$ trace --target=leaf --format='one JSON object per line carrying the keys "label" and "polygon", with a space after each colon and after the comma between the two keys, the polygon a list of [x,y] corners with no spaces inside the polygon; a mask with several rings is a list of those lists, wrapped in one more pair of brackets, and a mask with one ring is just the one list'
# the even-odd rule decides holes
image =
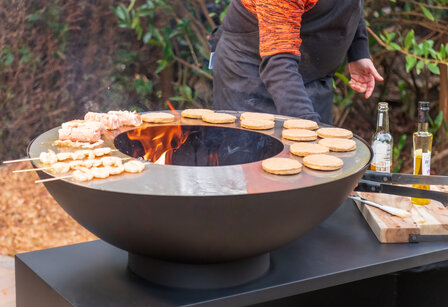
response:
{"label": "leaf", "polygon": [[225,16],[226,16],[228,8],[228,6],[227,6],[224,11],[220,13],[219,18],[219,19],[222,24],[222,20],[223,21]]}
{"label": "leaf", "polygon": [[132,21],[131,27],[134,29],[136,29],[139,24],[140,26],[140,19],[137,15],[137,17],[134,17]]}
{"label": "leaf", "polygon": [[155,72],[155,74],[157,74],[164,70],[168,65],[168,62],[165,60],[159,60],[157,61],[158,67]]}
{"label": "leaf", "polygon": [[420,7],[425,16],[432,21],[435,21],[435,19],[431,12],[428,9],[422,5],[420,5]]}
{"label": "leaf", "polygon": [[409,72],[411,71],[416,64],[417,62],[417,58],[410,56],[406,56],[406,71]]}
{"label": "leaf", "polygon": [[180,96],[175,96],[177,97],[170,97],[169,100],[172,101],[185,101],[185,98]]}
{"label": "leaf", "polygon": [[141,40],[143,32],[143,29],[139,23],[138,25],[135,31],[136,31],[137,35],[137,39],[140,40]]}
{"label": "leaf", "polygon": [[415,41],[414,36],[414,30],[412,30],[408,32],[405,38],[405,49],[406,51],[409,50],[409,49],[412,45],[413,41]]}
{"label": "leaf", "polygon": [[125,20],[126,20],[127,13],[126,9],[123,4],[120,4],[114,11],[114,12],[118,18],[124,21]]}
{"label": "leaf", "polygon": [[9,54],[6,54],[5,64],[8,66],[12,64],[14,60],[14,55],[11,53],[7,53]]}
{"label": "leaf", "polygon": [[428,68],[433,74],[440,75],[440,70],[437,64],[438,63],[430,63],[426,66],[428,66]]}
{"label": "leaf", "polygon": [[406,134],[402,134],[397,145],[400,151],[404,148],[405,144],[406,144],[407,136]]}
{"label": "leaf", "polygon": [[437,116],[435,120],[434,119],[434,124],[437,128],[437,129],[442,125],[443,121],[443,111],[440,111]]}
{"label": "leaf", "polygon": [[445,59],[446,55],[446,50],[444,45],[442,44],[441,43],[439,54],[439,60],[441,60]]}
{"label": "leaf", "polygon": [[416,69],[417,74],[421,74],[420,73],[423,68],[425,64],[424,61],[420,60],[417,62]]}
{"label": "leaf", "polygon": [[149,42],[152,36],[152,33],[148,32],[143,36],[143,41],[145,44]]}
{"label": "leaf", "polygon": [[336,77],[340,79],[347,85],[349,85],[349,79],[344,75],[338,72],[336,72],[335,74],[335,78]]}
{"label": "leaf", "polygon": [[392,49],[393,50],[401,50],[401,47],[396,43],[392,42],[391,41],[390,46]]}
{"label": "leaf", "polygon": [[183,88],[185,95],[187,99],[192,99],[192,91],[190,87],[186,85]]}

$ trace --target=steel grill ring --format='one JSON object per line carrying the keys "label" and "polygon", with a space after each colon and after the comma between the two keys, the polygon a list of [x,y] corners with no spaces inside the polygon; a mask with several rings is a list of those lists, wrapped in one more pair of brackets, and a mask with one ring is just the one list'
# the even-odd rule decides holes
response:
{"label": "steel grill ring", "polygon": [[[277,176],[266,173],[262,170],[260,161],[221,166],[147,165],[144,172],[136,175],[129,174],[83,183],[76,183],[69,179],[45,183],[46,187],[59,204],[78,222],[100,238],[131,253],[168,261],[187,263],[214,263],[236,260],[263,254],[290,242],[321,222],[337,209],[354,188],[368,166],[372,156],[370,147],[362,140],[355,136],[358,150],[346,153],[331,153],[345,161],[342,170],[331,172],[319,172],[304,168],[301,174],[290,176]],[[281,138],[284,120],[291,118],[277,116],[275,129],[250,133],[267,135],[284,146],[276,156],[303,160],[289,153],[290,142]],[[51,142],[57,138],[57,128],[41,134],[29,145],[29,157],[36,157],[43,151],[54,149]],[[235,124],[213,125],[204,123],[200,120],[181,118],[181,125],[189,129],[193,127],[227,127],[237,131],[247,131],[240,128],[239,119]],[[114,147],[114,142],[119,135],[134,129],[128,128],[113,133],[109,132],[104,136],[105,146]],[[52,177],[49,173],[38,171],[40,178]],[[172,125],[145,125],[149,127]],[[113,154],[126,157],[122,152]],[[240,113],[225,111],[236,115]]]}

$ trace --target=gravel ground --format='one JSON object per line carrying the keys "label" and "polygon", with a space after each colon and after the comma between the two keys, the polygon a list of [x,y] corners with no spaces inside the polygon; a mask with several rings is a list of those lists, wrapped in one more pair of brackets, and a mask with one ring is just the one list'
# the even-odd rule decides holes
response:
{"label": "gravel ground", "polygon": [[0,255],[5,255],[12,256],[18,253],[31,251],[66,245],[98,239],[85,229],[69,216],[57,203],[46,190],[43,184],[33,182],[39,178],[34,172],[13,174],[12,171],[16,169],[27,169],[32,167],[29,162],[22,162],[0,167]]}

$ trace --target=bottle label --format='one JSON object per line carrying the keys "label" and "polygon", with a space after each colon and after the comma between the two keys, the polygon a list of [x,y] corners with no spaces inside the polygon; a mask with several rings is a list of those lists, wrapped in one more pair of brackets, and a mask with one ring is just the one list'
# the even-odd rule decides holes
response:
{"label": "bottle label", "polygon": [[386,172],[390,173],[391,165],[391,148],[390,144],[385,143],[377,141],[375,141],[373,145],[374,156],[373,159],[373,163],[376,169],[376,171],[381,172]]}
{"label": "bottle label", "polygon": [[428,153],[422,153],[422,175],[430,175],[430,168],[431,156],[431,152],[426,152]]}

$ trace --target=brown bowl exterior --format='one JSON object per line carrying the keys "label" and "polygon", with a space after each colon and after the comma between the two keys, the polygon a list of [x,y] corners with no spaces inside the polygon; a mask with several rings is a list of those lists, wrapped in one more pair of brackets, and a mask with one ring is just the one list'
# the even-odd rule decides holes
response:
{"label": "brown bowl exterior", "polygon": [[[78,222],[98,237],[115,246],[133,253],[163,260],[187,263],[215,263],[236,260],[261,254],[285,245],[319,224],[335,211],[348,196],[364,173],[367,166],[360,171],[349,176],[330,183],[294,190],[270,193],[224,196],[154,196],[117,193],[94,190],[62,181],[49,182],[45,184],[48,190],[59,204]],[[48,176],[41,172],[42,178]]]}

